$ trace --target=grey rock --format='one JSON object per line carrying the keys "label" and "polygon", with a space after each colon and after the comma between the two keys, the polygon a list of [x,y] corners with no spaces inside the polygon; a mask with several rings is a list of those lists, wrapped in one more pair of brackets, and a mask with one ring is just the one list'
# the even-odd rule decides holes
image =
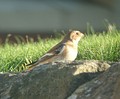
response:
{"label": "grey rock", "polygon": [[[86,83],[97,77],[102,73],[107,70],[110,66],[108,63],[104,62],[96,61],[93,60],[89,61],[77,61],[70,64],[58,63],[60,64],[52,65],[50,64],[39,66],[35,68],[31,71],[27,71],[20,73],[16,73],[18,74],[12,73],[0,74],[0,99],[64,99],[68,97],[68,96],[72,97],[74,97],[69,99],[75,99],[78,97],[82,97],[77,95],[75,89],[76,90],[79,86],[83,89],[79,90],[83,93],[83,92],[86,88],[86,95],[87,97],[91,96],[91,91],[92,83],[90,84],[91,86],[90,88],[84,85]],[[100,86],[103,82],[104,78],[103,80],[99,80],[97,79],[93,82],[96,86],[98,85]],[[72,93],[74,94],[71,96],[70,96]],[[102,88],[105,88],[105,84],[104,87]],[[83,88],[83,86],[85,86],[85,87]],[[96,88],[97,87],[93,88],[96,89]],[[96,94],[98,94],[97,91]],[[75,91],[75,93],[72,92],[74,92]]]}
{"label": "grey rock", "polygon": [[106,71],[105,72],[94,79],[84,84],[79,86],[74,92],[72,95],[67,98],[68,99],[120,99],[120,62],[112,64],[112,66]]}

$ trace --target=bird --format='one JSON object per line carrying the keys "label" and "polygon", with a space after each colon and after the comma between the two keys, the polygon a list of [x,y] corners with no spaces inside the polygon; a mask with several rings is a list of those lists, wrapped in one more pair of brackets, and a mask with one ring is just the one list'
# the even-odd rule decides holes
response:
{"label": "bird", "polygon": [[28,65],[29,67],[28,69],[30,70],[35,67],[38,66],[45,64],[52,63],[63,62],[70,63],[76,59],[78,51],[78,43],[84,35],[83,33],[77,30],[71,30],[73,31],[69,31],[65,36],[62,41],[61,41],[53,47],[48,51],[40,58],[39,57],[38,61],[35,62]]}

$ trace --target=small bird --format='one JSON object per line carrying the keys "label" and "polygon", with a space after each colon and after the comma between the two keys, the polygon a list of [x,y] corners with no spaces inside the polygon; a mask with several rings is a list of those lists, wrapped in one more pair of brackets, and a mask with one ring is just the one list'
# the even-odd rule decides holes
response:
{"label": "small bird", "polygon": [[68,33],[66,35],[61,42],[60,42],[52,48],[44,55],[36,62],[27,66],[29,66],[28,70],[29,69],[30,69],[37,66],[49,63],[60,62],[69,62],[69,63],[73,61],[74,61],[77,56],[78,50],[78,43],[80,40],[84,35],[84,34],[79,31],[75,30],[74,30],[72,31],[71,31]]}

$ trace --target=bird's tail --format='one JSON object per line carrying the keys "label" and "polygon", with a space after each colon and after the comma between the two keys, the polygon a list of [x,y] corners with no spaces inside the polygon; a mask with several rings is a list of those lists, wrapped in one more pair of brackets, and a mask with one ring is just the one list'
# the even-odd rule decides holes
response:
{"label": "bird's tail", "polygon": [[29,64],[25,65],[27,66],[27,70],[31,70],[38,65],[38,62],[36,61],[34,62],[33,62]]}

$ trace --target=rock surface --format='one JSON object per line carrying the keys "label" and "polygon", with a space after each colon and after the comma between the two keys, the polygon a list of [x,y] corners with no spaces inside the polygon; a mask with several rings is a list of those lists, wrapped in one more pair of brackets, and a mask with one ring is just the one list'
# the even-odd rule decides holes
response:
{"label": "rock surface", "polygon": [[91,81],[88,82],[80,86],[79,85],[79,89],[78,87],[75,92],[69,97],[66,99],[120,99],[120,63],[116,63],[112,65],[110,69],[109,69],[105,72]]}
{"label": "rock surface", "polygon": [[[105,98],[106,95],[111,95],[112,93],[112,97],[116,97],[116,94],[120,92],[119,88],[118,87],[120,84],[119,75],[120,73],[117,71],[120,71],[120,64],[113,66],[108,70],[107,70],[110,66],[109,64],[105,62],[96,61],[90,60],[92,61],[77,61],[71,64],[66,64],[60,63],[62,64],[53,65],[49,64],[40,66],[35,68],[31,71],[21,72],[23,73],[12,74],[8,73],[4,74],[0,74],[0,99],[66,99],[69,95],[69,99],[101,99],[101,97],[105,97],[102,99],[116,99],[114,98]],[[111,86],[112,83],[115,86]],[[114,88],[114,94],[113,92],[112,88],[113,90]],[[102,94],[104,95],[100,95],[100,93]],[[106,88],[110,87],[109,88],[109,89]],[[111,91],[111,92],[108,91],[112,90]],[[86,98],[89,97],[91,98]]]}

